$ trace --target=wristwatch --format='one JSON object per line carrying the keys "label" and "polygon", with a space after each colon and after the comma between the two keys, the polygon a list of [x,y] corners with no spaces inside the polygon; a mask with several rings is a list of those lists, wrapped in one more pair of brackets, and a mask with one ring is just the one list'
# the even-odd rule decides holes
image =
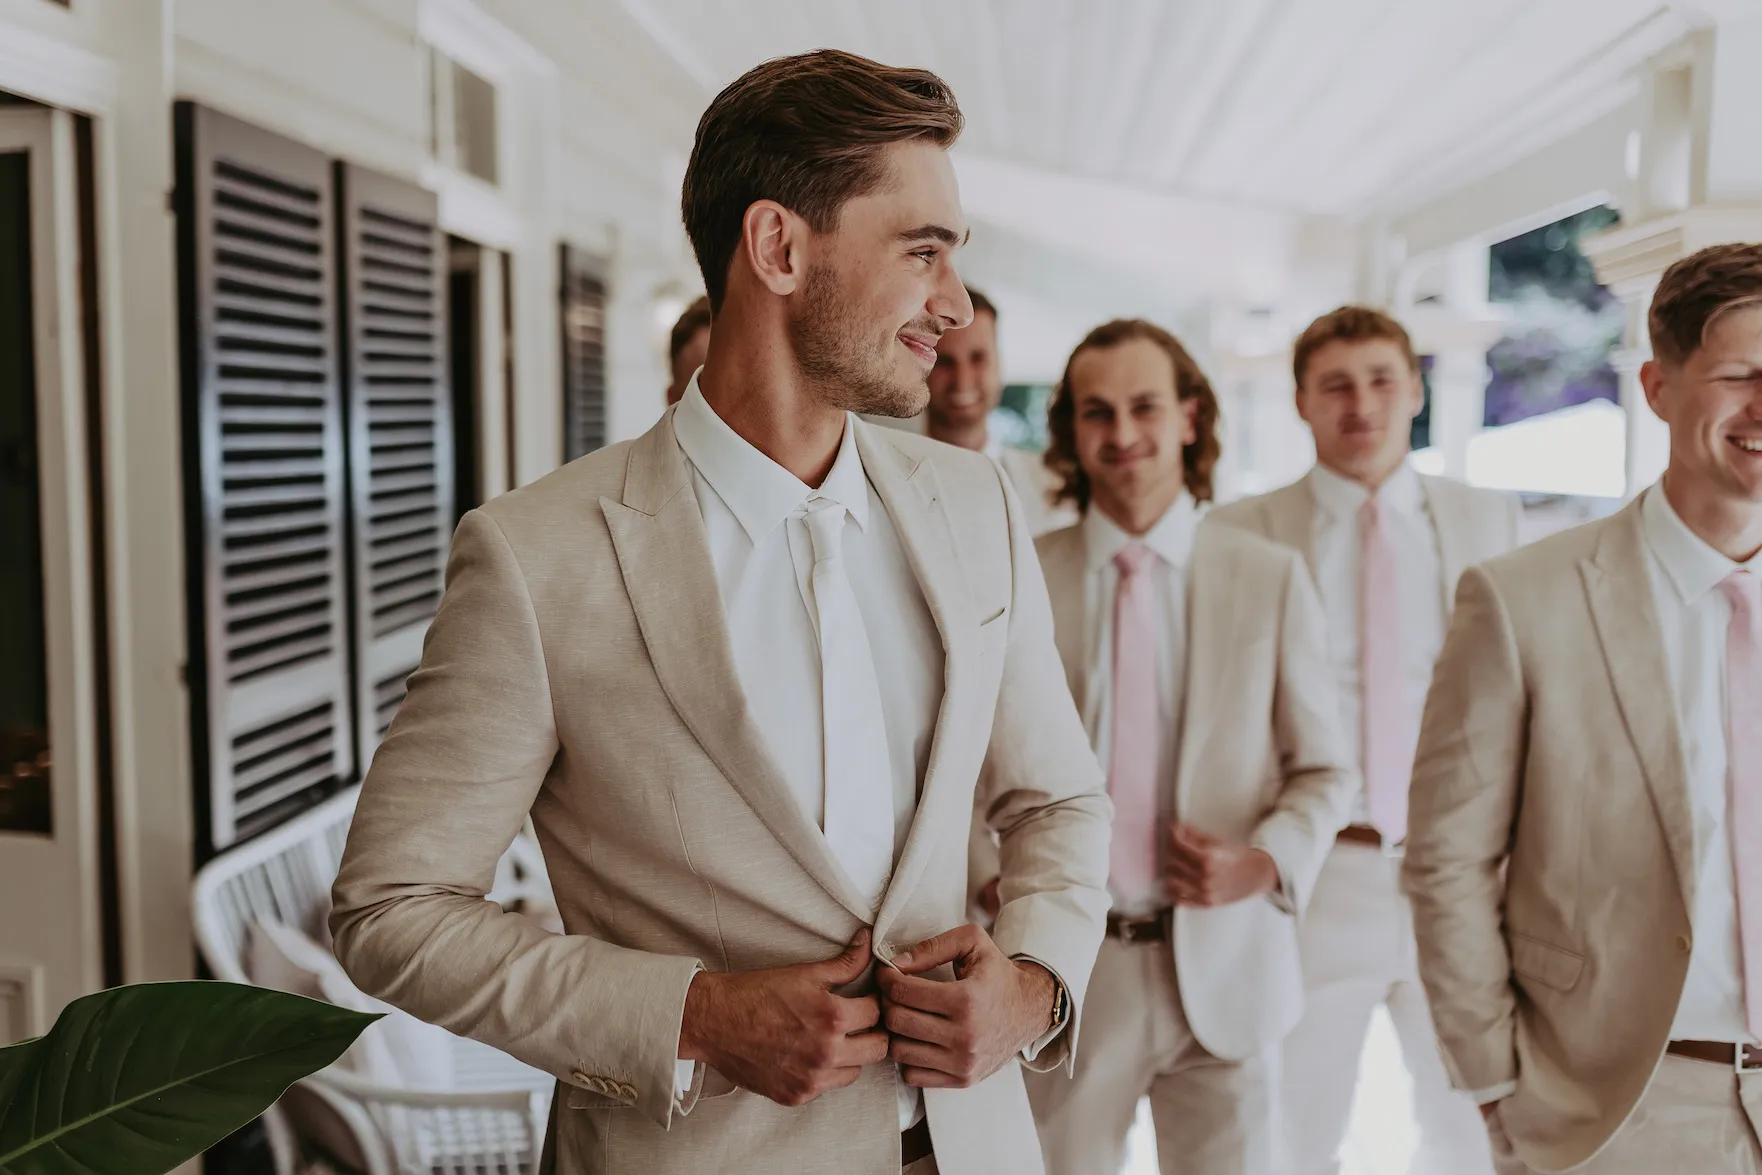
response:
{"label": "wristwatch", "polygon": [[1062,1029],[1068,1021],[1071,1010],[1071,1001],[1066,987],[1056,974],[1047,969],[1052,976],[1054,985],[1054,995],[1051,1012],[1051,1020],[1047,1030],[1049,1034]]}

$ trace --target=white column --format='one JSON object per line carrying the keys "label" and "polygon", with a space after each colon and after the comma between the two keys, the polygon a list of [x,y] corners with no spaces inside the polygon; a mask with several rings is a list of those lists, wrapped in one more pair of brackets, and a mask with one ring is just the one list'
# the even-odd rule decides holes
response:
{"label": "white column", "polygon": [[1431,377],[1430,435],[1432,444],[1443,456],[1443,471],[1446,476],[1463,480],[1467,475],[1467,454],[1469,442],[1483,429],[1485,396],[1488,374],[1485,348],[1458,347],[1435,352]]}
{"label": "white column", "polygon": [[1638,374],[1641,367],[1652,356],[1646,316],[1656,282],[1633,283],[1622,292],[1627,316],[1622,348],[1611,358],[1619,378],[1619,402],[1627,417],[1625,474],[1626,482],[1625,497],[1632,497],[1662,476],[1669,459],[1669,430],[1648,405]]}

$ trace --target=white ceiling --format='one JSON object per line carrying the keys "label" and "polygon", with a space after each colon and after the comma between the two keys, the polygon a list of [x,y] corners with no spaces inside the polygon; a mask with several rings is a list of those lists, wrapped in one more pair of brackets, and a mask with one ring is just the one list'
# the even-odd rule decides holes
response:
{"label": "white ceiling", "polygon": [[822,46],[845,48],[889,62],[930,67],[951,82],[969,119],[961,154],[1168,195],[1354,219],[1399,208],[1487,171],[1605,113],[1633,95],[1637,66],[1684,35],[1693,20],[1683,5],[1651,0],[743,0],[618,0],[627,14],[701,91],[700,101],[761,59]]}

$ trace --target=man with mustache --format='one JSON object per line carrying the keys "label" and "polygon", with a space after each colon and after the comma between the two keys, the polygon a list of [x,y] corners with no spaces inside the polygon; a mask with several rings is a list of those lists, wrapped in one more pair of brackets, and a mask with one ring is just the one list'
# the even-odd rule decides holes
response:
{"label": "man with mustache", "polygon": [[1587,1175],[1762,1174],[1762,244],[1726,244],[1683,258],[1662,274],[1648,316],[1653,358],[1639,371],[1648,406],[1669,428],[1669,463],[1662,478],[1616,515],[1551,537],[1465,573],[1425,714],[1415,770],[1405,880],[1412,897],[1420,962],[1440,1040],[1456,1081],[1484,1104],[1499,1175],[1573,1171]]}
{"label": "man with mustache", "polygon": [[[1117,1172],[1139,1098],[1149,1095],[1161,1168],[1168,1175],[1269,1175],[1276,1167],[1276,1049],[1302,1009],[1295,922],[1347,811],[1355,781],[1340,748],[1320,602],[1297,553],[1239,530],[1200,520],[1218,453],[1216,399],[1203,373],[1176,339],[1150,322],[1121,319],[1091,331],[1072,356],[1051,403],[1049,460],[1083,521],[1039,539],[1061,658],[1115,802],[1109,881],[1113,905],[1091,983],[1084,1041],[1073,1079],[1031,1077],[1029,1088],[1051,1175]],[[1001,922],[1016,894],[1005,840]]]}
{"label": "man with mustache", "polygon": [[1487,1175],[1491,1160],[1473,1102],[1451,1086],[1439,1056],[1414,951],[1411,914],[1398,879],[1414,744],[1458,578],[1466,567],[1506,552],[1518,543],[1518,505],[1508,496],[1416,473],[1408,462],[1412,422],[1425,403],[1419,362],[1404,327],[1377,309],[1347,305],[1315,320],[1296,341],[1293,358],[1297,409],[1315,437],[1316,465],[1304,478],[1285,488],[1219,509],[1215,517],[1301,551],[1320,590],[1328,621],[1329,658],[1336,678],[1346,739],[1365,782],[1329,859],[1300,932],[1306,999],[1305,1017],[1286,1042],[1284,1060],[1285,1135],[1292,1175],[1337,1175],[1366,1035],[1374,1009],[1384,1007],[1393,1021],[1409,1073],[1421,1140],[1409,1169],[1417,1175]]}
{"label": "man with mustache", "polygon": [[[968,234],[948,153],[963,124],[954,96],[936,75],[822,50],[757,66],[720,93],[700,120],[681,203],[715,317],[707,358],[678,405],[641,439],[603,449],[465,516],[455,539],[446,593],[406,699],[365,780],[335,893],[336,953],[364,990],[552,1073],[559,1080],[543,1170],[566,1173],[1020,1174],[1041,1169],[1020,1067],[1068,1068],[1104,915],[1109,801],[1059,668],[1047,598],[1019,499],[991,460],[858,420],[858,412],[907,417],[923,409],[938,336],[973,316],[952,256]],[[555,936],[482,900],[499,856],[530,811],[568,933]],[[981,771],[1002,851],[1005,903],[991,934],[965,923],[966,834]]]}

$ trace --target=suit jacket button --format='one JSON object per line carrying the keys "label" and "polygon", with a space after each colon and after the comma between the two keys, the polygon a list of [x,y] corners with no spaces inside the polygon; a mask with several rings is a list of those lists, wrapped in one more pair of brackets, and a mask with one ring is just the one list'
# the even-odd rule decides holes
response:
{"label": "suit jacket button", "polygon": [[1675,940],[1675,944],[1679,952],[1685,954],[1690,953],[1692,944],[1690,937],[1686,934],[1678,934]]}
{"label": "suit jacket button", "polygon": [[577,1070],[571,1072],[570,1076],[573,1081],[585,1087],[591,1088],[593,1079],[582,1071]]}
{"label": "suit jacket button", "polygon": [[637,1099],[637,1090],[632,1086],[628,1084],[622,1084],[618,1086],[618,1093],[624,1100],[634,1103]]}

